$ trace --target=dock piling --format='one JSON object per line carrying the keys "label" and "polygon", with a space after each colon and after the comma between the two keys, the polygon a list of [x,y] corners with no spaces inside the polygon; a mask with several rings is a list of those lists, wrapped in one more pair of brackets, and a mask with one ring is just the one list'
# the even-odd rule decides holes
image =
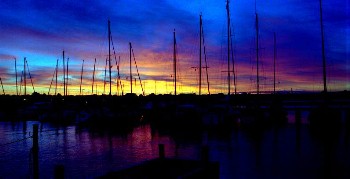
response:
{"label": "dock piling", "polygon": [[56,165],[54,171],[54,179],[64,179],[64,166],[62,165]]}
{"label": "dock piling", "polygon": [[164,144],[160,144],[158,145],[159,149],[159,158],[163,158],[161,159],[165,158],[165,155]]}
{"label": "dock piling", "polygon": [[204,162],[208,162],[209,160],[209,147],[206,145],[202,147],[201,156],[201,160]]}

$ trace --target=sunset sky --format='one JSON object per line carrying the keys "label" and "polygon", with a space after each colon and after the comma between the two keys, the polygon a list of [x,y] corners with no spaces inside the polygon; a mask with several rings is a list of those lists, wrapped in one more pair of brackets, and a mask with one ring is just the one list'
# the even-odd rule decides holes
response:
{"label": "sunset sky", "polygon": [[[97,58],[96,79],[99,94],[103,93],[103,87],[105,60],[108,56],[108,33],[107,20],[111,20],[111,30],[116,57],[112,48],[112,95],[117,93],[116,81],[117,73],[115,58],[121,58],[120,67],[120,74],[125,93],[130,92],[129,73],[129,43],[131,41],[140,76],[146,94],[155,93],[174,93],[173,82],[173,31],[176,30],[178,65],[178,93],[198,93],[198,72],[193,67],[199,67],[199,16],[202,12],[205,45],[207,53],[208,72],[210,88],[210,93],[227,93],[227,72],[222,72],[227,70],[227,21],[225,0],[196,0],[192,1],[178,0],[114,0],[94,1],[48,0],[44,1],[34,0],[2,0],[0,4],[0,74],[6,94],[16,94],[15,75],[15,57],[17,61],[18,81],[23,70],[23,60],[26,56],[36,92],[48,94],[57,59],[59,59],[58,92],[63,93],[62,51],[64,50],[69,62],[69,94],[79,94],[79,89],[82,60],[85,60],[83,79],[83,94],[91,94],[91,89],[94,59]],[[260,91],[273,91],[273,32],[277,37],[277,91],[323,91],[321,37],[319,0],[272,0],[266,1],[256,0],[256,8],[259,18],[259,45]],[[346,0],[323,0],[323,13],[328,85],[329,91],[337,91],[350,90],[350,2]],[[255,0],[230,0],[231,25],[233,29],[234,57],[236,68],[238,92],[256,92]],[[133,91],[139,95],[141,91],[135,66],[133,61],[133,77],[138,79]],[[203,69],[202,94],[208,94],[205,70]],[[33,93],[32,88],[28,79],[28,93]],[[49,94],[54,92],[54,83]],[[235,88],[232,82],[231,91]]]}

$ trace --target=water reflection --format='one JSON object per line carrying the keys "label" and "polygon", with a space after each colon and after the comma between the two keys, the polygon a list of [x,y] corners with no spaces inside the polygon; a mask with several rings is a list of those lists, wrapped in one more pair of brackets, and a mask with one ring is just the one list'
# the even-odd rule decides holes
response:
{"label": "water reflection", "polygon": [[117,128],[101,129],[72,126],[55,126],[48,123],[28,122],[0,122],[0,173],[3,178],[29,178],[32,174],[32,160],[30,156],[32,141],[29,139],[6,145],[1,145],[31,136],[33,124],[39,124],[39,156],[40,178],[53,178],[55,165],[64,165],[65,176],[71,178],[91,178],[103,175],[110,171],[114,171],[138,164],[140,162],[158,157],[158,143],[165,144],[165,156],[189,159],[199,159],[202,146],[209,146],[209,160],[220,162],[220,178],[318,178],[326,176],[340,178],[350,178],[350,172],[346,169],[350,168],[349,129],[343,126],[336,135],[325,132],[322,136],[312,133],[307,122],[308,113],[301,111],[288,111],[288,124],[284,126],[275,126],[267,128],[234,128],[223,130],[176,130],[172,131],[149,125],[144,125],[133,128],[127,128],[123,130]]}

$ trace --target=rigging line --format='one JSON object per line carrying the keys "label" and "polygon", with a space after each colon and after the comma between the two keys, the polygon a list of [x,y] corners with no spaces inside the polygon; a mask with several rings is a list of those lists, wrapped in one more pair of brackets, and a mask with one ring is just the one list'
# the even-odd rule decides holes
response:
{"label": "rigging line", "polygon": [[210,88],[209,84],[210,86],[209,81],[208,68],[209,68],[207,64],[207,58],[206,49],[204,37],[204,34],[203,25],[201,30],[202,32],[203,49],[205,62],[206,75],[207,81],[208,93],[210,96]]}
{"label": "rigging line", "polygon": [[119,83],[118,83],[120,79],[119,65],[120,61],[120,55],[119,58],[119,63],[117,60],[116,53],[113,40],[113,36],[111,34],[111,38],[113,53],[114,57],[117,68],[117,81],[116,79],[117,86],[117,92],[118,94],[119,87]]}
{"label": "rigging line", "polygon": [[56,70],[56,67],[55,70],[52,76],[52,78],[49,88],[48,95],[50,95],[50,92],[51,88],[54,78]]}
{"label": "rigging line", "polygon": [[29,138],[32,138],[32,136],[30,136],[28,137],[14,141],[9,142],[4,144],[0,144],[0,147],[3,146],[9,145],[15,143],[23,141]]}
{"label": "rigging line", "polygon": [[118,73],[119,75],[118,70],[119,70],[117,60],[115,60],[115,63],[117,67],[117,72],[116,79],[117,91],[116,93],[118,96],[119,92],[119,82]]}
{"label": "rigging line", "polygon": [[35,92],[34,86],[31,74],[29,68],[29,66],[27,61],[26,59],[26,64],[29,76],[31,80],[32,88],[33,86],[33,91]]}
{"label": "rigging line", "polygon": [[139,80],[143,95],[145,94],[144,91],[141,79],[139,73],[138,67],[136,61],[133,49],[132,47],[132,53],[134,60],[135,65],[136,67],[137,73]]}
{"label": "rigging line", "polygon": [[106,75],[107,71],[106,73],[107,68],[107,64],[108,60],[106,57],[105,67],[104,80],[104,85],[103,94],[105,94],[106,81],[106,77],[107,73]]}
{"label": "rigging line", "polygon": [[118,83],[120,90],[121,88],[122,94],[123,96],[123,89],[124,91],[123,86],[121,80],[119,69],[120,68],[119,64],[120,66],[120,61],[121,59],[119,55],[119,59],[117,67],[118,69],[118,80],[120,80],[116,82]]}
{"label": "rigging line", "polygon": [[235,64],[234,53],[232,36],[235,34],[233,32],[233,35],[231,30],[232,30],[231,26],[230,25],[230,39],[231,53],[232,59],[231,57],[232,63],[232,68],[234,84],[234,94],[237,94],[237,90],[236,79]]}

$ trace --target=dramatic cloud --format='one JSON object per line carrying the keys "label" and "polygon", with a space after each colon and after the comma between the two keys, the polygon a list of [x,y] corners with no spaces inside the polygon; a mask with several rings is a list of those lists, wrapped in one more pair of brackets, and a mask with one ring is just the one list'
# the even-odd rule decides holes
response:
{"label": "dramatic cloud", "polygon": [[[216,92],[227,93],[227,65],[227,22],[226,1],[207,0],[201,1],[161,1],[141,0],[119,1],[71,1],[67,0],[53,1],[26,0],[22,1],[4,0],[0,5],[0,74],[9,93],[15,94],[14,87],[15,81],[14,58],[17,59],[18,75],[23,69],[23,58],[27,58],[34,82],[42,92],[47,93],[58,58],[59,79],[62,79],[62,51],[64,50],[69,61],[71,94],[75,94],[80,86],[81,61],[85,59],[83,86],[86,92],[91,89],[94,61],[96,57],[96,80],[98,87],[103,90],[105,61],[108,56],[108,33],[107,20],[111,20],[111,29],[112,41],[111,45],[113,82],[116,86],[117,69],[116,64],[120,56],[119,73],[125,88],[129,88],[129,42],[131,42],[141,78],[145,83],[147,91],[157,91],[161,93],[170,93],[173,77],[173,31],[176,31],[178,66],[178,77],[182,92],[197,92],[198,80],[199,52],[199,15],[202,14],[210,88]],[[322,63],[319,1],[310,0],[304,1],[255,1],[251,0],[245,1],[239,0],[230,2],[230,9],[235,66],[237,78],[237,90],[254,92],[256,87],[256,11],[258,15],[260,71],[261,87],[266,91],[270,90],[273,82],[273,33],[277,33],[277,70],[279,91],[292,89],[322,91]],[[350,68],[350,26],[349,3],[344,0],[338,1],[323,1],[323,12],[328,84],[331,90],[349,90]],[[133,77],[137,76],[136,69],[132,58]],[[206,83],[204,76],[202,83]],[[206,76],[205,69],[202,75]]]}

